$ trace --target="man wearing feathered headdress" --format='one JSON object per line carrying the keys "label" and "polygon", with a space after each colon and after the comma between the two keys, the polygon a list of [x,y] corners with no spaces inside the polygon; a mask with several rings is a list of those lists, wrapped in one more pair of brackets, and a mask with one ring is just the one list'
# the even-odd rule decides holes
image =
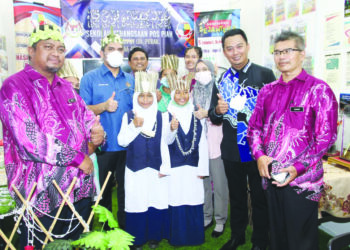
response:
{"label": "man wearing feathered headdress", "polygon": [[[81,80],[80,94],[90,109],[97,115],[101,115],[101,123],[105,130],[107,135],[106,143],[101,147],[101,152],[97,154],[97,158],[99,167],[99,173],[100,185],[102,186],[109,170],[115,176],[117,184],[118,210],[118,219],[120,227],[124,228],[125,222],[124,201],[125,197],[124,186],[124,179],[126,155],[126,149],[118,144],[117,137],[120,130],[123,114],[132,109],[132,100],[134,89],[134,78],[129,74],[122,71],[121,66],[123,62],[123,56],[124,52],[123,45],[123,41],[119,35],[113,32],[113,28],[111,27],[110,33],[101,40],[101,49],[100,53],[103,63],[100,67],[85,74]],[[103,198],[100,204],[111,210],[112,201],[111,197],[113,184],[114,182],[111,177],[104,192]]]}
{"label": "man wearing feathered headdress", "polygon": [[[95,146],[102,144],[104,132],[99,120],[87,107],[84,102],[74,90],[69,82],[57,76],[56,72],[63,66],[65,55],[65,47],[60,30],[56,25],[45,24],[42,15],[41,20],[30,36],[28,51],[29,57],[29,62],[24,69],[5,80],[0,91],[0,116],[3,126],[5,164],[7,173],[9,190],[19,207],[23,203],[15,192],[16,188],[25,199],[30,195],[31,189],[35,189],[30,202],[31,208],[39,217],[44,227],[48,229],[53,221],[52,216],[56,215],[59,206],[62,202],[62,198],[52,181],[56,181],[61,190],[66,193],[75,176],[77,180],[68,198],[74,205],[77,212],[86,220],[89,215],[92,197],[95,191],[93,180],[93,164],[89,156],[88,146],[90,141]],[[40,248],[46,236],[31,227],[32,223],[30,218],[26,216],[21,226],[21,250],[27,245],[35,245],[36,250]],[[66,234],[69,222],[58,221],[55,228],[55,234]],[[64,238],[78,239],[83,227],[79,226]],[[71,217],[72,212],[66,205],[60,213]],[[73,222],[72,229],[77,224]]]}

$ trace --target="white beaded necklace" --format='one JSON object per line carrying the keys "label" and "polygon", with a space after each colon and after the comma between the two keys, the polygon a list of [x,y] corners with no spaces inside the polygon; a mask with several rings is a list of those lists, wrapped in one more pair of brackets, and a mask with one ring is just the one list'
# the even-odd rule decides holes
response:
{"label": "white beaded necklace", "polygon": [[189,155],[193,152],[195,143],[196,141],[197,127],[197,125],[194,114],[193,116],[194,127],[193,130],[193,136],[191,146],[191,148],[187,151],[186,152],[184,151],[178,138],[178,134],[176,132],[176,141],[177,145],[183,156],[185,156]]}

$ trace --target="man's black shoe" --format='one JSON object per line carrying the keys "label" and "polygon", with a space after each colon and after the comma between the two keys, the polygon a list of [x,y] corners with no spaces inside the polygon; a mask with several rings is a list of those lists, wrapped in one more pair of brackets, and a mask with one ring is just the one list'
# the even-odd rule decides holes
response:
{"label": "man's black shoe", "polygon": [[243,245],[245,242],[245,238],[232,238],[222,246],[221,250],[236,250],[238,246]]}
{"label": "man's black shoe", "polygon": [[211,235],[211,237],[216,238],[220,237],[224,232],[224,229],[220,232],[214,230]]}
{"label": "man's black shoe", "polygon": [[252,245],[254,246],[250,249],[253,250],[265,250],[268,248],[264,247],[260,247],[256,245]]}
{"label": "man's black shoe", "polygon": [[221,236],[224,232],[225,228],[225,224],[224,223],[222,230],[223,231],[215,231],[215,227],[211,235],[213,238],[217,238]]}
{"label": "man's black shoe", "polygon": [[206,230],[212,226],[213,224],[213,219],[208,225],[204,227],[204,230]]}

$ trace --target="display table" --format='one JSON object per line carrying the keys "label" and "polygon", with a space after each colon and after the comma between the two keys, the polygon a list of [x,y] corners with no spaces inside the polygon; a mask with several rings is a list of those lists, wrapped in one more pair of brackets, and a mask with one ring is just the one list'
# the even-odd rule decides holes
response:
{"label": "display table", "polygon": [[337,156],[338,157],[329,157],[328,159],[328,163],[329,163],[333,165],[340,165],[344,167],[348,167],[346,168],[350,169],[350,162],[342,159],[341,158]]}
{"label": "display table", "polygon": [[319,212],[325,212],[335,217],[344,218],[350,218],[350,169],[336,164],[324,162],[323,165],[324,169],[324,173],[325,191],[319,203]]}

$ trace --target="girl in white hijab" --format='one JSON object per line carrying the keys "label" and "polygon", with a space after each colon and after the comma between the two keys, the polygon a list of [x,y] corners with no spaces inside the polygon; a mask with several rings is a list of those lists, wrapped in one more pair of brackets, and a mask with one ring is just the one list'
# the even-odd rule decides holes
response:
{"label": "girl in white hijab", "polygon": [[135,92],[133,98],[133,110],[124,114],[121,128],[118,138],[119,145],[127,147],[127,151],[125,175],[125,201],[126,223],[126,231],[135,237],[134,246],[138,249],[142,249],[142,245],[148,241],[151,248],[156,248],[160,240],[169,238],[168,190],[168,177],[165,176],[166,169],[170,169],[170,161],[168,148],[165,139],[167,133],[169,129],[168,121],[162,118],[168,119],[168,114],[163,114],[157,110],[156,87],[158,74],[153,72],[135,72]]}
{"label": "girl in white hijab", "polygon": [[194,115],[194,108],[189,96],[190,83],[179,78],[169,78],[170,82],[172,100],[170,102],[168,108],[171,132],[168,135],[167,141],[169,149],[171,168],[169,172],[169,202],[170,224],[170,236],[169,243],[176,246],[193,245],[201,245],[204,241],[204,227],[203,210],[204,196],[203,177],[208,175],[208,153],[206,139],[202,129],[201,123]]}

